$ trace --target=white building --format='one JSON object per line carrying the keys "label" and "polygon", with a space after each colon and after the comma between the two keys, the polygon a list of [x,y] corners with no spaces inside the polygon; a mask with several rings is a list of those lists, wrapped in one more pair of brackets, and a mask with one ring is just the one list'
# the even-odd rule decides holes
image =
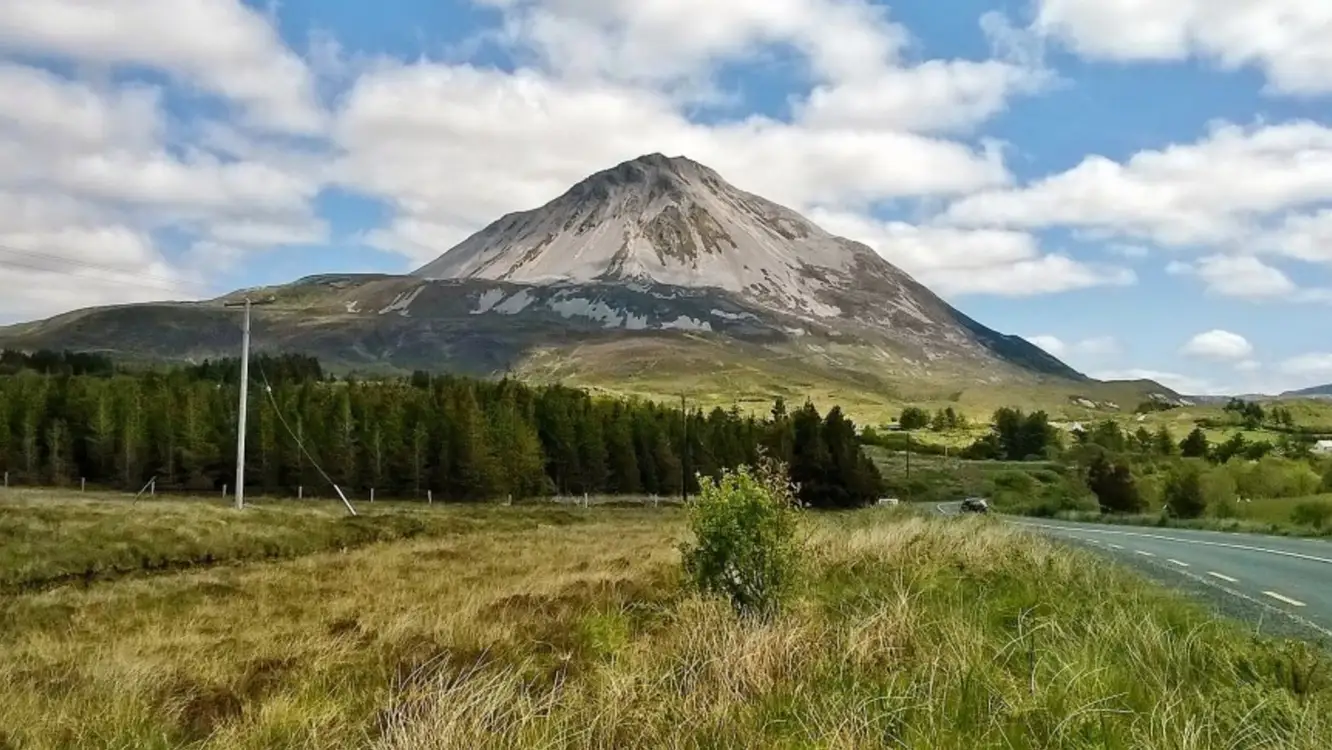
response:
{"label": "white building", "polygon": [[1312,448],[1312,453],[1323,455],[1332,455],[1332,440],[1320,440],[1315,442]]}

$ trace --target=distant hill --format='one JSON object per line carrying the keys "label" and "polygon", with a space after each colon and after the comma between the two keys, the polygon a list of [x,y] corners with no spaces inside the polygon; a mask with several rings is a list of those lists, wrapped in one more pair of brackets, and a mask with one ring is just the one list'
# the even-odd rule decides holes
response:
{"label": "distant hill", "polygon": [[1298,390],[1288,391],[1282,394],[1282,397],[1299,398],[1332,398],[1332,384],[1327,384]]}

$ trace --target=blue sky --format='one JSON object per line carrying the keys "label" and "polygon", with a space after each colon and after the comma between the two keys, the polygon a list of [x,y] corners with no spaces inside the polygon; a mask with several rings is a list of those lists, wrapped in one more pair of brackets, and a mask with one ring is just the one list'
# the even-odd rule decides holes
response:
{"label": "blue sky", "polygon": [[402,0],[377,6],[328,0],[142,0],[89,4],[72,0],[29,0],[0,7],[0,281],[15,292],[0,301],[0,322],[34,318],[90,304],[212,294],[329,271],[403,272],[421,265],[503,213],[540,205],[588,173],[647,152],[682,154],[711,165],[735,184],[796,208],[836,233],[864,241],[972,316],[999,330],[1027,336],[1081,370],[1100,376],[1150,376],[1187,391],[1270,391],[1332,381],[1332,50],[1332,6],[1323,0],[1196,2],[1183,0],[955,0],[949,3],[806,0],[751,2],[568,0]]}

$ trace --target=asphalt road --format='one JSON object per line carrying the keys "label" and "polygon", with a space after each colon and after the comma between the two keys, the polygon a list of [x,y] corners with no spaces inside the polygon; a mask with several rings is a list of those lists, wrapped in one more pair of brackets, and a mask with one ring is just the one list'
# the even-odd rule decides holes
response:
{"label": "asphalt road", "polygon": [[[1261,616],[1279,614],[1305,632],[1332,639],[1332,544],[1325,541],[1249,534],[1147,527],[1118,526],[1003,516],[1005,522],[1080,544],[1123,562],[1154,573],[1154,577],[1167,583],[1176,583],[1217,600],[1223,597],[1223,610]],[[939,513],[957,514],[956,503],[938,506]]]}

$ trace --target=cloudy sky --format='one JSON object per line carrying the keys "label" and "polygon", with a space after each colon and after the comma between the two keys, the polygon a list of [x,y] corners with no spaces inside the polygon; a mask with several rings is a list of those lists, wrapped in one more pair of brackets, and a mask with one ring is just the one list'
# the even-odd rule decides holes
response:
{"label": "cloudy sky", "polygon": [[203,296],[322,271],[410,271],[505,212],[538,206],[593,171],[651,151],[690,157],[714,167],[736,185],[801,210],[832,231],[866,242],[978,320],[1031,339],[1090,375],[1148,376],[1189,392],[1275,390],[1332,381],[1332,5],[1322,0],[728,0],[404,0],[372,5],[348,0],[6,0],[0,11],[0,323],[28,319],[91,304]]}

